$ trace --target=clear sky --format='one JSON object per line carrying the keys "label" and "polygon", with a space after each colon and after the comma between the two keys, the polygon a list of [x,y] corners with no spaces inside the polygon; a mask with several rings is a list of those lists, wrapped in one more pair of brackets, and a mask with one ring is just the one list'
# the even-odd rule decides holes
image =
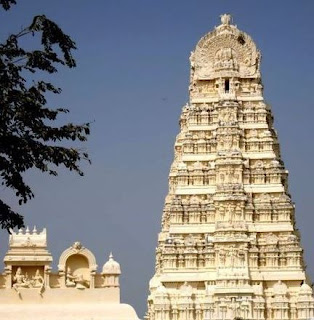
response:
{"label": "clear sky", "polygon": [[[45,14],[56,22],[76,41],[78,49],[75,55],[79,67],[73,70],[61,70],[55,77],[54,83],[64,89],[62,95],[51,100],[52,106],[67,106],[72,112],[63,119],[79,122],[93,121],[90,139],[83,147],[87,149],[92,159],[92,165],[83,164],[85,174],[83,178],[62,170],[57,178],[34,173],[27,174],[26,179],[32,186],[36,196],[30,203],[18,208],[13,193],[5,189],[1,189],[2,197],[25,215],[25,224],[48,228],[49,245],[56,266],[61,252],[75,241],[80,241],[94,253],[100,269],[111,251],[122,266],[122,301],[133,305],[141,318],[146,310],[146,303],[148,282],[154,271],[155,251],[160,224],[163,204],[168,187],[167,176],[173,156],[173,147],[175,136],[178,132],[178,120],[182,106],[188,99],[189,62],[188,58],[200,37],[219,24],[219,15],[226,12],[231,13],[238,27],[252,36],[262,53],[262,71],[265,90],[265,99],[271,104],[280,141],[283,160],[290,173],[290,191],[296,204],[297,226],[300,230],[309,273],[314,280],[313,226],[314,222],[313,183],[314,179],[313,163],[314,153],[313,137],[314,101],[313,86],[314,62],[314,40],[313,23],[314,1],[266,0],[261,1],[185,0],[105,0],[101,1],[57,0],[52,1],[18,0],[18,5],[8,12],[0,12],[0,40],[30,23],[34,15]],[[1,258],[7,249],[7,233],[0,230]]]}

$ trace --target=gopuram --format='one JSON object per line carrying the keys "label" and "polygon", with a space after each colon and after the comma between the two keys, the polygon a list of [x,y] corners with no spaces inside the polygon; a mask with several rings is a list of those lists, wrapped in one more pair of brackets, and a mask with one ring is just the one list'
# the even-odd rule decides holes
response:
{"label": "gopuram", "polygon": [[136,313],[130,305],[120,303],[120,295],[119,278],[121,271],[119,263],[114,260],[111,253],[109,259],[103,266],[101,273],[97,273],[97,265],[95,257],[91,251],[84,247],[80,242],[76,242],[62,253],[59,259],[58,272],[53,272],[51,267],[52,257],[47,248],[47,238],[46,229],[40,232],[34,228],[32,232],[29,228],[15,232],[11,231],[9,238],[9,249],[4,258],[5,267],[3,272],[0,276],[0,320],[7,320],[138,320]]}
{"label": "gopuram", "polygon": [[232,24],[230,15],[224,14],[221,18],[221,24],[201,39],[190,57],[191,68],[190,81],[190,102],[183,107],[180,119],[180,132],[176,137],[173,162],[169,173],[169,192],[166,197],[162,220],[162,228],[158,238],[155,274],[150,282],[147,319],[152,320],[237,320],[243,319],[258,320],[279,320],[288,319],[307,320],[313,317],[314,302],[312,289],[306,275],[299,235],[295,226],[294,205],[288,192],[288,173],[281,158],[277,134],[273,127],[273,117],[270,106],[264,102],[260,68],[261,55],[251,37]]}

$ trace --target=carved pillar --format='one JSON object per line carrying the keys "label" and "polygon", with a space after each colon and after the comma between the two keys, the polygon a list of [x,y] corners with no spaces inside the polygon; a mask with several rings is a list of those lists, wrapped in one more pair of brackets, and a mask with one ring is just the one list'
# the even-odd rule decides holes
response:
{"label": "carved pillar", "polygon": [[[95,280],[96,270],[91,270],[90,273],[90,288],[95,288]],[[115,280],[115,284],[116,282],[118,280]],[[117,277],[116,277],[117,279],[119,278]],[[116,285],[117,286],[120,284]]]}
{"label": "carved pillar", "polygon": [[44,267],[44,284],[45,288],[50,288],[50,276],[51,270],[52,268],[50,266],[46,265]]}
{"label": "carved pillar", "polygon": [[5,278],[5,287],[7,288],[11,288],[12,286],[13,279],[12,278],[12,266],[10,265],[8,266],[6,266],[4,270]]}
{"label": "carved pillar", "polygon": [[171,312],[172,316],[172,320],[178,320],[178,310],[177,305],[173,304],[175,305],[172,305],[172,310]]}
{"label": "carved pillar", "polygon": [[60,288],[66,288],[66,283],[65,285],[66,279],[65,274],[65,270],[61,269],[63,270],[59,270],[58,275],[59,276]]}

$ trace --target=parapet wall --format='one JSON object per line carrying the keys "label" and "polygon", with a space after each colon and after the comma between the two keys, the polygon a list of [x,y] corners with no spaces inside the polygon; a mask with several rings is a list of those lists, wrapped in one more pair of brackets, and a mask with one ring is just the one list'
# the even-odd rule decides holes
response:
{"label": "parapet wall", "polygon": [[120,294],[119,277],[121,273],[120,265],[113,258],[111,253],[109,259],[104,265],[101,273],[97,273],[97,262],[93,253],[79,242],[75,242],[60,255],[57,271],[52,271],[51,264],[53,258],[47,248],[47,233],[45,228],[39,233],[35,227],[32,232],[27,228],[17,232],[11,231],[9,238],[9,248],[4,258],[4,270],[0,277],[0,319],[38,320],[49,319],[67,319],[120,320],[138,320],[136,313],[130,305],[120,304]]}

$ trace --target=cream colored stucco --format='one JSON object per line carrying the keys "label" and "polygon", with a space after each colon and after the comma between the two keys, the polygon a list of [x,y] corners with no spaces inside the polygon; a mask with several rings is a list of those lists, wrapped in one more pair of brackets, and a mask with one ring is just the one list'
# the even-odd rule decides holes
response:
{"label": "cream colored stucco", "polygon": [[307,320],[313,317],[314,302],[311,288],[307,283],[299,234],[295,228],[294,205],[288,192],[288,173],[281,159],[277,134],[273,127],[273,117],[270,107],[264,102],[260,68],[261,55],[252,39],[233,24],[230,14],[221,15],[221,24],[201,39],[190,57],[190,101],[182,109],[180,120],[180,131],[175,141],[174,157],[169,176],[169,190],[165,203],[156,253],[156,271],[149,284],[148,311],[148,320],[213,320],[256,319],[277,320],[289,319]]}
{"label": "cream colored stucco", "polygon": [[96,258],[90,250],[82,246],[81,242],[75,242],[60,255],[57,273],[51,270],[52,257],[47,248],[47,238],[46,229],[40,232],[35,229],[31,232],[28,228],[17,232],[12,231],[9,240],[9,249],[4,258],[5,267],[4,271],[0,276],[0,320],[7,320],[100,320],[138,320],[135,310],[129,305],[120,303],[120,293],[119,278],[121,271],[119,263],[115,261],[111,253],[108,261],[103,265],[101,273],[97,273],[97,267]]}

